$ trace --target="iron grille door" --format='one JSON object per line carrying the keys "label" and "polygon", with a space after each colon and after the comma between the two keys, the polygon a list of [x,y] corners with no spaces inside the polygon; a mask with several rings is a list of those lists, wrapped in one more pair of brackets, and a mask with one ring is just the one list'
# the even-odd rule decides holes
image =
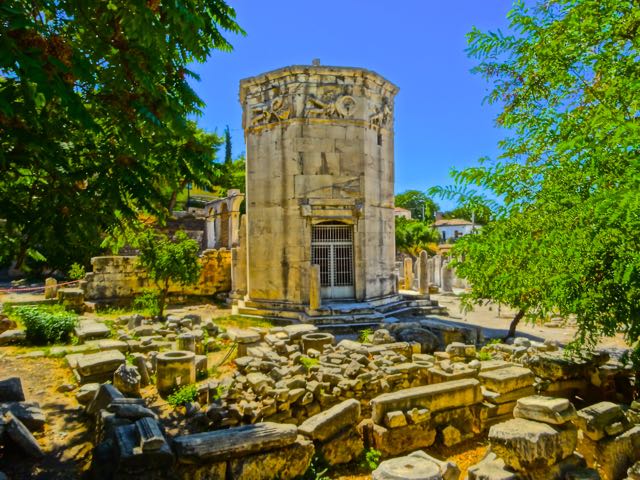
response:
{"label": "iron grille door", "polygon": [[353,264],[353,230],[350,225],[338,224],[322,224],[313,226],[312,235],[312,263],[320,266],[321,298],[337,299],[354,297]]}

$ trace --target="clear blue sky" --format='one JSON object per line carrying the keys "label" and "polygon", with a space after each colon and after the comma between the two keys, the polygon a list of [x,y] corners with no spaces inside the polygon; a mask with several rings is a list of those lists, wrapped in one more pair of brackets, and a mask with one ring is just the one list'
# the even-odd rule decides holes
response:
{"label": "clear blue sky", "polygon": [[[309,63],[318,57],[323,65],[354,66],[374,70],[400,87],[395,109],[395,153],[396,193],[409,189],[424,190],[432,186],[450,184],[449,168],[473,165],[482,156],[496,156],[498,140],[506,133],[493,125],[498,108],[482,103],[489,87],[481,77],[469,73],[474,63],[465,55],[466,35],[474,25],[483,30],[507,27],[506,15],[511,6],[511,0],[400,0],[393,2],[378,0],[324,0],[317,2],[294,0],[227,0],[236,9],[238,22],[247,33],[245,37],[226,35],[235,48],[231,53],[216,52],[207,63],[194,66],[202,80],[193,86],[207,105],[198,123],[206,129],[221,132],[228,123],[232,133],[234,156],[244,151],[238,88],[240,79],[288,65]],[[440,201],[442,207],[449,208],[449,203]]]}

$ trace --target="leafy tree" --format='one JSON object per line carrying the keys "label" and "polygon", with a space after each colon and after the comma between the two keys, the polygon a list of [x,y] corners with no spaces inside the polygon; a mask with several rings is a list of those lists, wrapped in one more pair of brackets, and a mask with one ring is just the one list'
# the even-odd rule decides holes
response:
{"label": "leafy tree", "polygon": [[187,3],[111,0],[107,2],[90,2],[83,0],[26,2],[11,0],[0,3],[0,202],[5,223],[0,239],[0,263],[14,259],[20,268],[28,258],[64,269],[74,261],[85,263],[100,243],[101,232],[120,219],[134,219],[140,209],[165,216],[170,192],[186,181],[207,181],[217,142],[186,119],[200,113],[204,104],[188,84],[198,76],[187,68],[190,63],[206,61],[213,49],[228,51],[231,47],[221,32],[244,33],[235,22],[235,11],[222,1],[195,0]]}
{"label": "leafy tree", "polygon": [[511,33],[471,31],[469,53],[479,62],[475,70],[494,84],[487,100],[504,106],[496,121],[510,132],[500,144],[501,156],[495,161],[484,160],[480,166],[453,173],[458,185],[441,191],[451,198],[465,198],[470,204],[479,197],[474,188],[487,189],[502,200],[494,206],[495,220],[477,235],[465,237],[453,248],[459,257],[465,256],[457,271],[474,285],[470,301],[498,300],[518,309],[519,315],[541,316],[553,311],[576,316],[579,330],[572,347],[594,346],[600,336],[622,331],[629,342],[634,342],[633,358],[640,365],[640,194],[640,124],[638,120],[640,109],[640,9],[636,0],[559,0],[551,2],[539,1],[530,7],[517,1],[509,15]]}
{"label": "leafy tree", "polygon": [[491,220],[491,209],[488,207],[483,205],[472,209],[468,206],[459,206],[443,213],[443,217],[447,219],[452,219],[454,218],[463,219],[474,222],[479,225],[485,225]]}
{"label": "leafy tree", "polygon": [[435,254],[439,237],[438,232],[427,224],[417,220],[411,220],[401,217],[396,217],[395,224],[396,250],[416,257],[418,256],[421,250],[426,250]]}
{"label": "leafy tree", "polygon": [[225,184],[228,189],[238,189],[243,192],[245,192],[245,180],[246,176],[245,171],[246,162],[244,154],[242,154],[234,160],[226,171],[224,186]]}
{"label": "leafy tree", "polygon": [[177,283],[181,285],[187,285],[197,283],[201,268],[198,260],[199,246],[196,241],[188,237],[184,231],[177,231],[173,239],[151,228],[146,228],[136,234],[133,243],[139,251],[138,261],[145,269],[149,277],[155,284],[159,292],[158,306],[159,316],[163,315],[169,289],[172,283]]}
{"label": "leafy tree", "polygon": [[230,131],[228,125],[227,125],[224,132],[225,144],[225,154],[224,161],[225,165],[230,165],[232,162],[232,144]]}
{"label": "leafy tree", "polygon": [[439,207],[434,201],[423,192],[416,190],[407,190],[395,196],[395,206],[398,207],[404,208],[411,211],[412,219],[430,222],[434,218],[436,210],[438,212]]}

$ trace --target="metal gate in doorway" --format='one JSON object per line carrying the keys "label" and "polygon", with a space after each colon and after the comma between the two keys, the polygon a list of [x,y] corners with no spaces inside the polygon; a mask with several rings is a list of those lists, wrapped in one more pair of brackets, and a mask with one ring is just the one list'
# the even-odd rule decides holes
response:
{"label": "metal gate in doorway", "polygon": [[312,258],[312,263],[320,266],[321,297],[325,299],[354,299],[353,262],[353,226],[336,222],[317,224],[312,227],[312,240],[311,244]]}

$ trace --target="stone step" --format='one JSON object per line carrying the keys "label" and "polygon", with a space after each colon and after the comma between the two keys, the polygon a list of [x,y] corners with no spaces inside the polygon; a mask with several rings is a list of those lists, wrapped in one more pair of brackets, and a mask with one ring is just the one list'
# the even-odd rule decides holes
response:
{"label": "stone step", "polygon": [[238,306],[237,313],[238,311],[238,315],[260,318],[269,318],[286,319],[298,321],[302,313],[303,312],[287,311],[285,310],[277,311],[257,308],[245,306]]}
{"label": "stone step", "polygon": [[406,306],[385,312],[385,316],[412,315],[441,315],[446,314],[446,309],[442,307],[436,307],[432,306],[424,307],[417,307]]}
{"label": "stone step", "polygon": [[78,338],[81,343],[88,340],[109,337],[111,333],[110,329],[103,323],[96,322],[92,321],[81,321],[75,329],[75,334]]}

